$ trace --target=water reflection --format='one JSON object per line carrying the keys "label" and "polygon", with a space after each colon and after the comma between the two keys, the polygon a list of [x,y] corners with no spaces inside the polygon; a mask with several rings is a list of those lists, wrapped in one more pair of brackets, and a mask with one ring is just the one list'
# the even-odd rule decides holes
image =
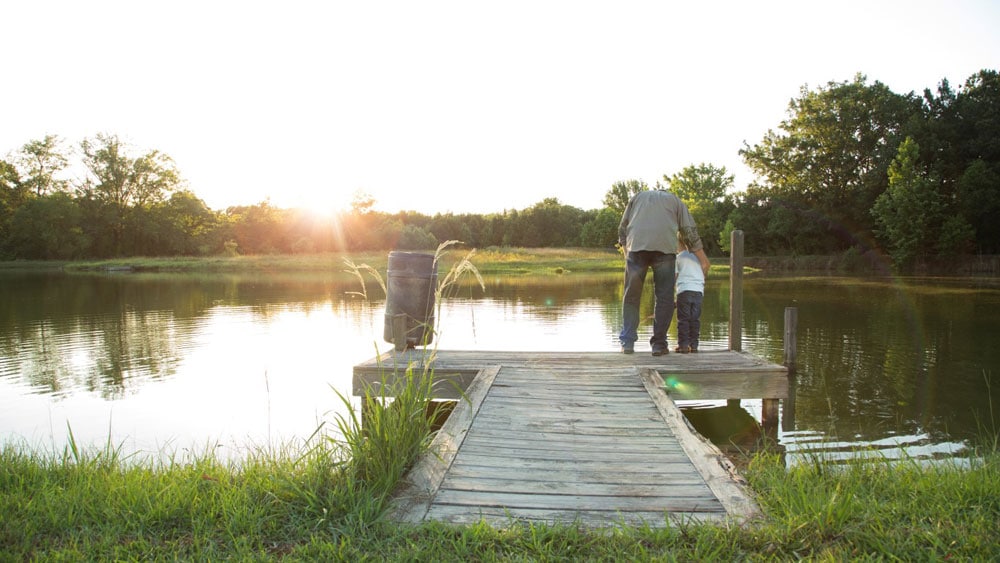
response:
{"label": "water reflection", "polygon": [[[61,450],[71,425],[76,439],[91,444],[122,443],[125,450],[157,454],[165,450],[209,448],[225,456],[239,456],[248,448],[303,440],[341,407],[335,391],[350,394],[352,366],[392,347],[382,341],[385,303],[352,298],[346,293],[358,289],[350,278],[331,274],[209,275],[85,275],[0,273],[0,439]],[[782,361],[783,314],[787,305],[799,308],[799,366],[794,383],[794,417],[788,401],[779,439],[794,456],[826,448],[835,453],[865,444],[890,452],[903,448],[935,456],[950,452],[999,423],[990,418],[993,404],[1000,404],[1000,350],[994,345],[1000,312],[1000,291],[994,281],[978,279],[934,279],[880,280],[837,278],[748,278],[744,288],[744,349],[778,363]],[[453,287],[438,315],[438,347],[450,349],[495,350],[616,350],[621,298],[620,275],[486,278],[486,292],[473,283]],[[728,346],[728,284],[713,278],[708,285],[703,310],[703,348]],[[742,405],[759,420],[760,402],[753,397]],[[640,344],[649,339],[651,319],[641,326]],[[648,287],[644,311],[651,311],[651,293]]]}

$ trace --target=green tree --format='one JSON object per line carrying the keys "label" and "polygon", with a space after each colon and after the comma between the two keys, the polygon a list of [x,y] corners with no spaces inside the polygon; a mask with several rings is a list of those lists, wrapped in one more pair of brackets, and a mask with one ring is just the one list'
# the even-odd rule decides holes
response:
{"label": "green tree", "polygon": [[226,210],[227,222],[234,238],[242,252],[249,254],[272,254],[281,252],[282,247],[286,246],[283,238],[282,219],[282,211],[270,204],[269,199],[257,204],[249,206],[236,206],[230,207]]}
{"label": "green tree", "polygon": [[70,185],[67,180],[58,178],[58,174],[69,166],[69,161],[62,150],[62,141],[57,135],[47,135],[43,139],[31,141],[22,146],[17,156],[17,163],[20,167],[26,188],[37,196],[68,190]]}
{"label": "green tree", "polygon": [[83,194],[109,209],[113,218],[110,227],[111,248],[114,254],[121,254],[128,212],[134,208],[141,208],[162,201],[165,196],[182,186],[180,176],[170,157],[155,150],[135,157],[129,155],[130,149],[115,135],[99,134],[93,139],[85,139],[81,144],[83,163],[90,174],[79,189]]}
{"label": "green tree", "polygon": [[769,197],[782,199],[791,204],[789,210],[812,210],[812,216],[801,216],[796,221],[803,225],[808,221],[819,221],[822,235],[831,239],[833,249],[842,249],[869,238],[873,227],[873,219],[869,211],[875,200],[887,187],[886,171],[895,154],[906,127],[921,116],[921,102],[913,95],[897,95],[879,81],[869,85],[864,75],[857,75],[852,82],[832,83],[813,91],[802,88],[800,97],[791,101],[788,108],[789,117],[780,124],[783,133],[769,131],[760,143],[753,146],[745,145],[739,154],[760,179],[760,188]]}
{"label": "green tree", "polygon": [[871,211],[879,227],[879,233],[888,246],[890,255],[897,266],[904,268],[912,266],[916,260],[937,253],[953,251],[972,236],[971,228],[958,216],[949,213],[947,202],[938,190],[940,181],[919,164],[919,145],[909,136],[900,146],[897,156],[890,165],[888,172],[889,188],[878,197]]}
{"label": "green tree", "polygon": [[665,174],[663,178],[667,183],[669,190],[686,202],[715,202],[723,200],[734,185],[734,176],[727,173],[726,167],[719,167],[709,164],[702,163],[697,165],[689,165],[680,172],[670,176]]}
{"label": "green tree", "polygon": [[430,224],[428,230],[438,242],[442,242],[450,240],[457,240],[467,244],[472,244],[473,235],[469,223],[468,218],[464,216],[457,216],[451,213],[435,215]]}
{"label": "green tree", "polygon": [[0,159],[0,257],[10,256],[12,251],[10,239],[10,223],[15,211],[27,200],[28,190],[21,181],[19,173],[13,164]]}
{"label": "green tree", "polygon": [[628,203],[633,196],[638,193],[649,189],[648,185],[643,181],[635,179],[630,180],[615,182],[606,194],[603,201],[605,206],[617,212],[620,216],[624,211]]}
{"label": "green tree", "polygon": [[732,199],[728,194],[734,185],[734,176],[727,173],[726,167],[719,167],[709,164],[702,163],[685,167],[682,171],[671,176],[665,174],[663,178],[671,192],[685,202],[697,224],[707,254],[719,254],[722,249],[718,242],[727,220],[734,207]]}
{"label": "green tree", "polygon": [[1000,212],[1000,74],[995,70],[983,70],[968,79],[955,100],[955,109],[957,136],[956,143],[960,148],[961,169],[957,178],[956,189],[962,212],[976,233],[976,242],[981,253],[1000,253],[1000,221],[996,220]]}
{"label": "green tree", "polygon": [[981,253],[1000,253],[1000,223],[997,219],[1000,214],[1000,163],[990,164],[979,158],[969,164],[958,181],[958,199],[962,216],[967,219],[976,236],[976,243]]}
{"label": "green tree", "polygon": [[222,240],[219,236],[219,221],[216,213],[207,207],[204,201],[188,190],[181,190],[172,194],[167,200],[159,202],[150,208],[150,223],[156,226],[156,242],[146,254],[171,255],[206,255],[222,251]]}
{"label": "green tree", "polygon": [[609,248],[614,246],[618,239],[618,226],[621,220],[621,214],[610,207],[604,207],[596,212],[582,227],[580,245],[586,247]]}
{"label": "green tree", "polygon": [[77,259],[86,255],[90,241],[81,226],[82,216],[80,208],[69,194],[61,192],[31,198],[16,210],[10,222],[10,238],[15,258],[52,260],[57,259]]}
{"label": "green tree", "polygon": [[396,248],[403,250],[431,250],[436,249],[439,243],[437,239],[434,235],[422,228],[414,225],[404,225],[399,235]]}
{"label": "green tree", "polygon": [[585,216],[583,210],[560,203],[557,198],[547,198],[511,217],[512,246],[529,247],[562,247],[579,245],[579,236],[583,226]]}

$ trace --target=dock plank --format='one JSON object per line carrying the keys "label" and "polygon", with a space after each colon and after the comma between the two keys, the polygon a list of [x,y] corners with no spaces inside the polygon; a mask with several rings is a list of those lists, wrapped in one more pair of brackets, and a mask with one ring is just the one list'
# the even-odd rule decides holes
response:
{"label": "dock plank", "polygon": [[664,383],[656,370],[624,365],[590,368],[577,362],[562,366],[522,359],[517,364],[481,369],[426,455],[406,477],[406,485],[394,499],[395,517],[410,522],[433,520],[455,523],[472,523],[484,520],[498,526],[520,521],[573,522],[589,526],[605,526],[620,523],[667,525],[675,521],[745,519],[758,513],[738,475],[719,461],[725,457],[707,441],[695,435],[664,390]]}

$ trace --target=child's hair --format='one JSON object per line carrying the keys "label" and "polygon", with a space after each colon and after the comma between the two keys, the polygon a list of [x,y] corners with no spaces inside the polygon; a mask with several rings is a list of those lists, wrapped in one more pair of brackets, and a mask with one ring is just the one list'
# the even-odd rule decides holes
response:
{"label": "child's hair", "polygon": [[681,252],[687,250],[687,246],[679,232],[678,235],[678,252]]}

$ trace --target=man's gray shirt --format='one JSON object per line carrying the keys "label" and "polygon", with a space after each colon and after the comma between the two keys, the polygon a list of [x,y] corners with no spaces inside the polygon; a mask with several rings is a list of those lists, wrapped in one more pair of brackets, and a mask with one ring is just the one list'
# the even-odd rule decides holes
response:
{"label": "man's gray shirt", "polygon": [[623,214],[619,227],[619,242],[627,252],[646,250],[663,252],[669,254],[676,254],[678,250],[678,232],[690,251],[696,251],[703,248],[695,223],[685,204],[674,193],[658,190],[648,190],[639,193],[632,197]]}

